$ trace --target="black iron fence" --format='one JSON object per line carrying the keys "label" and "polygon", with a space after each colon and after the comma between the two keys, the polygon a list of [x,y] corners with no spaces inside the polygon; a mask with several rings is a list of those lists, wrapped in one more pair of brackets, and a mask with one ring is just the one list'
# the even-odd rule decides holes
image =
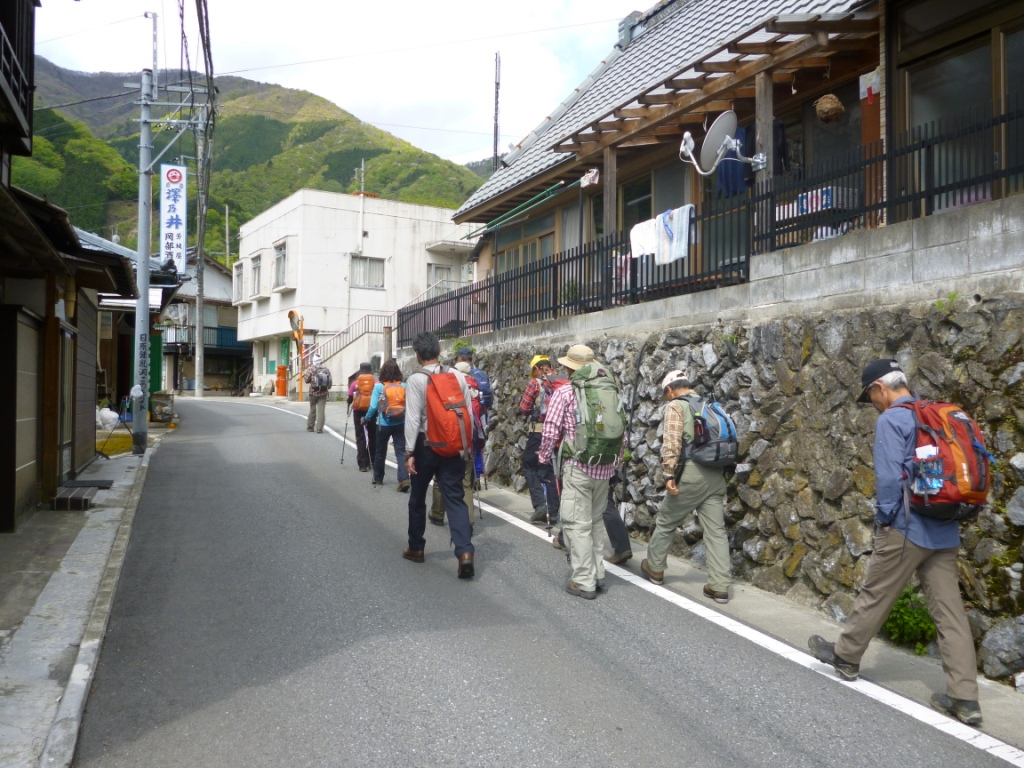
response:
{"label": "black iron fence", "polygon": [[750,256],[842,235],[852,230],[872,228],[1019,193],[1024,185],[1024,93],[994,103],[984,104],[893,137],[889,144],[869,144],[751,187],[731,197],[705,200],[700,206],[686,207],[683,219],[675,218],[668,239],[658,244],[658,254],[633,258],[628,233],[615,233],[579,248],[566,250],[446,294],[404,307],[397,312],[397,344],[407,347],[418,331],[429,330],[453,338],[746,282]]}

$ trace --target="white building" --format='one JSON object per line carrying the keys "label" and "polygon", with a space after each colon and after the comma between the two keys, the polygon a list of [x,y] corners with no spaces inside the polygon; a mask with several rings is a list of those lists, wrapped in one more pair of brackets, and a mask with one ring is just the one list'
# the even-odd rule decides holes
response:
{"label": "white building", "polygon": [[[468,260],[475,243],[464,238],[474,227],[452,223],[453,210],[385,200],[369,196],[341,194],[302,189],[245,224],[240,231],[239,261],[233,267],[233,303],[238,309],[238,340],[253,341],[254,387],[262,390],[277,380],[277,366],[291,365],[297,353],[288,312],[302,316],[305,346],[320,345],[338,388],[343,388],[360,364],[382,354],[384,326],[397,309],[426,295],[473,282],[473,265]],[[290,368],[288,390],[294,390],[297,366]]]}

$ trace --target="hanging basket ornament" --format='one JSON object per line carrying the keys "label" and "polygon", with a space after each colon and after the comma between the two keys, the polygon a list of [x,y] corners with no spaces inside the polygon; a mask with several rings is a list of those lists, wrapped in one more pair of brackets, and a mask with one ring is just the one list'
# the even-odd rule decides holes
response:
{"label": "hanging basket ornament", "polygon": [[845,113],[845,108],[840,100],[833,94],[826,94],[818,99],[814,104],[818,118],[825,123],[830,123],[838,121]]}

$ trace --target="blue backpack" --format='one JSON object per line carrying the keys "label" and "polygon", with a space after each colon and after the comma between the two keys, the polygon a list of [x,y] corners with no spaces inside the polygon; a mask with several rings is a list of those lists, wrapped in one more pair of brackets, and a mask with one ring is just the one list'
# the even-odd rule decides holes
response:
{"label": "blue backpack", "polygon": [[490,408],[493,402],[493,398],[491,386],[487,374],[481,369],[471,365],[471,369],[470,374],[475,380],[480,393],[480,403],[486,408]]}
{"label": "blue backpack", "polygon": [[697,397],[684,397],[678,398],[688,403],[694,418],[694,441],[690,447],[684,446],[684,457],[704,466],[721,468],[735,464],[738,458],[738,439],[736,425],[712,395],[710,401]]}

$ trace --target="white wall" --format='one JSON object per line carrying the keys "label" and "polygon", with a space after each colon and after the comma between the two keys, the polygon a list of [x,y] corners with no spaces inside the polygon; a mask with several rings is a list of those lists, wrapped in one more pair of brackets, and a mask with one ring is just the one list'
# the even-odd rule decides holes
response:
{"label": "white wall", "polygon": [[[303,316],[307,340],[316,332],[321,338],[347,328],[368,314],[391,314],[427,290],[429,263],[451,265],[456,277],[469,255],[472,243],[461,239],[473,227],[451,223],[454,210],[312,190],[301,190],[241,227],[240,259],[245,275],[245,295],[239,306],[239,340],[258,340],[290,335],[289,309]],[[358,254],[361,246],[362,256],[385,260],[384,290],[349,287],[352,253]],[[330,362],[338,386],[369,356],[365,344],[357,342]],[[273,291],[274,245],[283,242],[287,243],[291,289]],[[252,255],[261,254],[261,297],[249,302]],[[461,253],[453,255],[427,252],[427,246],[440,241],[465,243]],[[360,205],[365,203],[361,229],[367,236],[360,238]],[[371,346],[379,352],[379,334]],[[255,384],[262,385],[267,375],[262,374]]]}

